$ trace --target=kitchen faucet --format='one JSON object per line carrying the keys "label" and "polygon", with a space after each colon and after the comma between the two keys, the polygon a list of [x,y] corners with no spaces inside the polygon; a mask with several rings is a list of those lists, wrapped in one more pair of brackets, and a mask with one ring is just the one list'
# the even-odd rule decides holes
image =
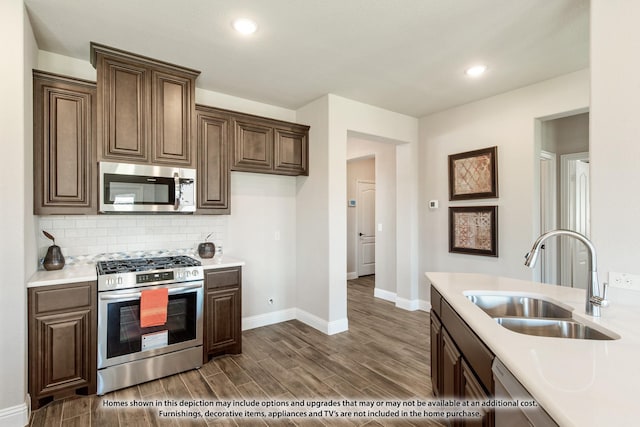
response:
{"label": "kitchen faucet", "polygon": [[559,235],[564,235],[575,238],[585,244],[589,252],[590,277],[587,287],[585,307],[586,314],[596,317],[600,317],[600,307],[608,307],[608,301],[606,300],[607,288],[607,283],[604,284],[603,297],[600,296],[600,289],[598,280],[597,269],[596,251],[594,246],[588,238],[581,234],[571,230],[557,229],[545,233],[538,237],[531,250],[525,257],[525,265],[530,268],[534,267],[537,260],[538,254],[543,243],[547,238]]}

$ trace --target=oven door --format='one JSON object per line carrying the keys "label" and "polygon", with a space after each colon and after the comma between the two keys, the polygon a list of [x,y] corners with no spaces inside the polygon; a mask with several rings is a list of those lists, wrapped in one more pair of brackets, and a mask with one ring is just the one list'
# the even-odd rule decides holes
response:
{"label": "oven door", "polygon": [[[203,281],[190,282],[102,292],[98,296],[98,369],[200,345],[203,341]],[[167,322],[163,325],[144,328],[140,327],[140,298],[142,289],[158,289],[168,288]]]}

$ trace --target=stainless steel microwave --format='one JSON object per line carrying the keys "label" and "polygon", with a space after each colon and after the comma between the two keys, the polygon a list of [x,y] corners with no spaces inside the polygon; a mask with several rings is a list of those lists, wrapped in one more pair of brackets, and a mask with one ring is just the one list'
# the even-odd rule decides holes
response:
{"label": "stainless steel microwave", "polygon": [[99,211],[103,213],[143,213],[147,212],[166,213],[193,213],[196,209],[196,169],[120,163],[99,162]]}

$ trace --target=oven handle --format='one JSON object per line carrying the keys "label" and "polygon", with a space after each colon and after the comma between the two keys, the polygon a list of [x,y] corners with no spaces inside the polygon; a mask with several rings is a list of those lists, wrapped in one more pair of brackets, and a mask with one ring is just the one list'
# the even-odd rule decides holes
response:
{"label": "oven handle", "polygon": [[[112,295],[100,295],[100,300],[113,300],[127,298],[141,298],[141,292],[134,292],[136,293],[131,293]],[[187,290],[201,288],[203,285],[190,285],[188,286],[179,287],[175,288],[171,288],[168,290],[168,294],[171,295],[182,292]]]}

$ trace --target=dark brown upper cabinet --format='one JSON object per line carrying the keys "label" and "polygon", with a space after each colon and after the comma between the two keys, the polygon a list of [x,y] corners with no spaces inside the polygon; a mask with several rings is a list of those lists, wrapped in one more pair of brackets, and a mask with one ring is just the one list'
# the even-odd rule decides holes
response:
{"label": "dark brown upper cabinet", "polygon": [[34,215],[63,214],[96,214],[96,208],[96,115],[96,83],[33,70],[34,103]]}
{"label": "dark brown upper cabinet", "polygon": [[195,124],[195,80],[200,72],[91,42],[91,62],[97,71],[98,147],[98,160],[104,160],[195,167],[196,159],[193,131]]}
{"label": "dark brown upper cabinet", "polygon": [[287,175],[308,175],[308,140],[309,126],[252,116],[237,113],[233,118],[233,142],[231,170],[238,171]]}
{"label": "dark brown upper cabinet", "polygon": [[214,108],[198,105],[196,109],[197,155],[198,159],[197,174],[198,188],[196,213],[203,214],[230,214],[229,186],[230,182],[229,160],[229,132],[231,117],[228,113]]}

